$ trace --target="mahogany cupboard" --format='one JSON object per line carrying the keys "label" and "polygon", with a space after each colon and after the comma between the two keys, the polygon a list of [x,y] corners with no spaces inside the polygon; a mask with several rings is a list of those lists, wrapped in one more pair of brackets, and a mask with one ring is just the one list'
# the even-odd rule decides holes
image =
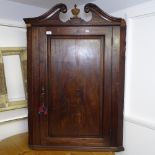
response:
{"label": "mahogany cupboard", "polygon": [[115,18],[107,14],[94,4],[88,3],[84,8],[85,13],[91,12],[92,16],[91,20],[86,21],[78,17],[80,10],[75,6],[72,10],[73,16],[66,22],[61,21],[59,17],[61,13],[66,13],[67,9],[66,5],[62,4],[57,5],[41,16],[34,18],[26,18],[24,20],[27,25],[28,49],[28,98],[29,120],[29,144],[32,148],[36,148],[62,150],[74,150],[119,151],[123,150],[122,140],[123,136],[123,113],[124,91],[124,72],[125,50],[125,39],[126,25],[124,20],[119,18]]}

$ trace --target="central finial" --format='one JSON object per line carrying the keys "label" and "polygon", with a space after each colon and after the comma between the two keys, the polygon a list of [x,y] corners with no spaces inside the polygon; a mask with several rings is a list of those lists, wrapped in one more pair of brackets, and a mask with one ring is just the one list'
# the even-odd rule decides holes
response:
{"label": "central finial", "polygon": [[80,14],[80,9],[78,9],[76,4],[75,4],[73,9],[71,11],[73,15],[73,18],[78,18],[79,12]]}

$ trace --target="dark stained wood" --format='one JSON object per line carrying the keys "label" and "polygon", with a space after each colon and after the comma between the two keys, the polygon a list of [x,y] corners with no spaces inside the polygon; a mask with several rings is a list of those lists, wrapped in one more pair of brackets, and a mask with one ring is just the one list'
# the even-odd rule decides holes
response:
{"label": "dark stained wood", "polygon": [[68,150],[72,149],[76,150],[115,151],[123,151],[123,115],[124,93],[124,75],[125,53],[125,39],[126,25],[123,19],[110,16],[94,4],[90,3],[84,6],[85,13],[92,12],[92,19],[87,22],[76,16],[66,22],[62,22],[59,18],[60,12],[65,13],[67,12],[67,7],[63,4],[58,4],[41,16],[34,18],[28,18],[24,19],[28,29],[27,35],[28,39],[28,98],[29,120],[29,144],[31,148],[39,149]]}
{"label": "dark stained wood", "polygon": [[32,18],[26,18],[23,20],[27,23],[25,24],[30,24],[34,26],[100,26],[117,25],[121,25],[124,20],[120,18],[113,17],[109,15],[102,10],[96,5],[91,3],[88,3],[84,8],[85,13],[87,13],[91,12],[92,14],[92,18],[91,20],[87,22],[80,18],[71,18],[66,22],[62,22],[59,18],[59,16],[60,12],[65,13],[66,13],[67,9],[67,7],[65,4],[61,4],[61,3],[55,6],[47,12],[44,14],[38,17]]}
{"label": "dark stained wood", "polygon": [[[102,71],[101,64],[104,59],[100,59],[103,53],[103,49],[101,43],[102,39],[99,38],[77,39],[72,38],[64,39],[62,37],[59,39],[51,38],[51,48],[49,62],[48,61],[49,67],[48,73],[50,90],[49,95],[49,130],[49,136],[58,137],[56,136],[67,137],[75,137],[79,136],[86,137],[95,137],[102,136],[102,110],[100,113],[100,109],[102,106],[102,101],[100,101],[100,94],[103,95],[102,88],[101,88],[103,80],[101,78]],[[101,100],[103,97],[101,96]]]}
{"label": "dark stained wood", "polygon": [[39,40],[41,37],[39,32],[38,29],[32,28],[28,28],[28,42],[30,43],[28,46],[28,83],[28,110],[29,128],[29,133],[30,131],[29,138],[29,143],[32,144],[40,144],[40,136],[38,136],[40,133],[40,127],[39,122],[40,118],[38,116],[38,109],[40,102],[38,97],[35,96],[40,96],[39,77],[39,67],[38,67],[40,63],[39,60],[39,55],[37,50],[35,50],[40,48],[38,47],[42,45],[40,43],[39,45]]}

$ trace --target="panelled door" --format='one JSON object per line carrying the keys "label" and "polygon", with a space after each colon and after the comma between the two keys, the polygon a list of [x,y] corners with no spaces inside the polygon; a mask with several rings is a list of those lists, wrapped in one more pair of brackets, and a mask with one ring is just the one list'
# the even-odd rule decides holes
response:
{"label": "panelled door", "polygon": [[80,147],[94,147],[110,146],[110,139],[111,103],[111,48],[112,28],[110,27],[101,35],[47,35],[47,49],[46,66],[46,71],[45,76],[45,85],[46,89],[45,104],[48,110],[48,114],[41,119],[41,137],[41,144],[48,146],[69,148]]}

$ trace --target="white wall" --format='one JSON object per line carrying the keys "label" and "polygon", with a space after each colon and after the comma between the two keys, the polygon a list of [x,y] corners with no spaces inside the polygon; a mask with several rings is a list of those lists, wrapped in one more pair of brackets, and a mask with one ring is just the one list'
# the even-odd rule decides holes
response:
{"label": "white wall", "polygon": [[21,108],[23,109],[18,109],[4,112],[0,112],[0,141],[10,136],[25,132],[27,132],[28,128],[27,121],[27,108]]}
{"label": "white wall", "polygon": [[26,47],[26,29],[22,28],[11,27],[3,26],[0,25],[0,47]]}
{"label": "white wall", "polygon": [[[45,12],[47,10],[31,6],[19,4],[17,3],[9,2],[5,0],[0,0],[0,47],[26,47],[26,31],[24,21],[23,23],[23,18],[28,17],[37,16]],[[0,114],[0,140],[1,140],[7,137],[20,133],[25,132],[28,130],[27,123],[27,109],[22,108],[24,109],[10,110],[12,111],[2,112]]]}
{"label": "white wall", "polygon": [[[116,155],[155,155],[155,148],[154,150],[155,142],[155,111],[154,113],[155,105],[154,89],[155,87],[155,74],[154,70],[155,62],[155,48],[154,44],[155,38],[154,40],[155,32],[155,1],[151,1],[146,3],[145,3],[116,12],[111,14],[115,16],[126,18],[127,24],[127,39],[126,62],[125,89],[125,105],[124,118],[125,116],[124,125],[124,141],[125,151],[120,153],[116,153]],[[99,0],[97,0],[95,3],[104,9],[104,4]]]}
{"label": "white wall", "polygon": [[23,26],[25,25],[23,21],[23,18],[32,17],[34,17],[40,15],[46,11],[45,9],[32,6],[30,6],[26,5],[13,2],[12,2],[5,0],[0,0],[0,25],[1,23],[5,24],[4,23],[8,24],[9,23],[13,25],[15,25],[13,24],[20,26],[18,25]]}

